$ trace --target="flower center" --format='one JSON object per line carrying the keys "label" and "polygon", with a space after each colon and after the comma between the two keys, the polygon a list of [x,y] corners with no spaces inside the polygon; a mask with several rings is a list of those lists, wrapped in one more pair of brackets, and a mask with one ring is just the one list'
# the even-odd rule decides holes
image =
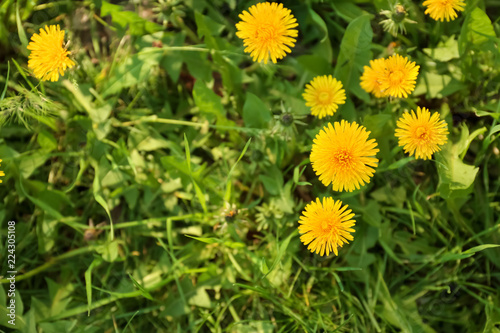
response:
{"label": "flower center", "polygon": [[327,219],[323,220],[321,224],[321,228],[323,232],[329,232],[331,228],[331,226],[329,222],[329,220],[325,220]]}
{"label": "flower center", "polygon": [[416,134],[417,138],[424,141],[428,141],[429,139],[428,133],[426,128],[421,126],[416,129]]}
{"label": "flower center", "polygon": [[391,82],[391,84],[396,85],[401,83],[404,75],[403,75],[402,71],[398,71],[400,70],[389,73],[389,77]]}
{"label": "flower center", "polygon": [[330,102],[330,97],[331,97],[329,92],[326,92],[324,91],[319,93],[318,98],[319,103],[324,104],[329,104]]}
{"label": "flower center", "polygon": [[338,222],[337,223],[336,219],[331,217],[332,216],[326,216],[321,223],[321,230],[324,234],[328,234],[335,230],[336,230]]}
{"label": "flower center", "polygon": [[259,40],[261,42],[267,42],[276,40],[277,36],[276,28],[274,25],[268,24],[264,24],[258,28],[255,32],[255,38]]}
{"label": "flower center", "polygon": [[337,165],[339,165],[343,167],[350,167],[352,163],[352,154],[348,151],[345,149],[341,149],[334,155],[334,159]]}

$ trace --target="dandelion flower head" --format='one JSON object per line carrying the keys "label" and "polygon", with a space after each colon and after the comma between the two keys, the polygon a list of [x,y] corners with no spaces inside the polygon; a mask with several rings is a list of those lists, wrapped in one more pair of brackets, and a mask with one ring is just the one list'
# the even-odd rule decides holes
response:
{"label": "dandelion flower head", "polygon": [[40,29],[39,34],[35,33],[31,38],[31,40],[27,47],[31,52],[29,56],[28,66],[34,73],[35,77],[43,81],[56,81],[59,79],[59,75],[63,76],[66,69],[71,68],[76,64],[69,58],[70,52],[63,47],[65,31],[60,29],[59,25],[51,25]]}
{"label": "dandelion flower head", "polygon": [[464,11],[465,4],[465,0],[428,0],[423,2],[423,5],[427,7],[424,14],[428,14],[432,19],[436,20],[444,21],[445,18],[447,22],[454,19],[458,16],[456,11]]}
{"label": "dandelion flower head", "polygon": [[311,114],[318,117],[320,119],[328,115],[331,116],[336,112],[340,104],[344,104],[346,99],[346,95],[341,82],[329,75],[315,77],[308,85],[307,83],[303,97],[306,101],[306,106],[311,107]]}
{"label": "dandelion flower head", "polygon": [[[0,171],[0,177],[6,176],[5,175],[4,171]],[[2,183],[3,182],[0,178],[0,183]],[[2,159],[0,159],[0,164],[2,161]]]}
{"label": "dandelion flower head", "polygon": [[397,127],[395,136],[399,138],[399,146],[404,147],[404,151],[412,156],[415,153],[415,158],[428,159],[432,158],[433,153],[441,150],[440,146],[446,144],[448,131],[446,122],[442,120],[437,112],[431,115],[428,109],[417,107],[417,114],[413,111],[404,113],[397,123]]}
{"label": "dandelion flower head", "polygon": [[244,41],[245,51],[250,54],[254,61],[267,63],[270,58],[273,63],[277,63],[277,59],[281,59],[291,52],[290,47],[294,47],[298,31],[292,28],[297,27],[296,18],[292,15],[290,10],[277,3],[262,2],[252,6],[247,11],[243,11],[239,16],[241,20],[236,25],[237,30],[236,35]]}
{"label": "dandelion flower head", "polygon": [[381,78],[386,68],[385,61],[384,57],[379,59],[373,60],[370,61],[370,67],[364,65],[364,71],[360,79],[360,85],[366,92],[371,93],[378,98],[384,97],[386,96],[385,92],[381,90],[380,78]]}
{"label": "dandelion flower head", "polygon": [[414,89],[418,75],[419,67],[413,62],[409,61],[409,59],[397,54],[392,56],[391,56],[385,60],[385,69],[382,76],[380,78],[380,88],[387,95],[398,98],[402,97],[406,98]]}
{"label": "dandelion flower head", "polygon": [[300,219],[298,229],[301,234],[300,239],[312,253],[316,252],[322,256],[326,253],[327,257],[332,252],[338,256],[338,248],[353,240],[351,233],[356,231],[352,228],[356,222],[352,218],[354,215],[347,205],[342,206],[342,202],[339,200],[335,201],[332,197],[325,197],[322,203],[319,198],[310,203],[306,206]]}
{"label": "dandelion flower head", "polygon": [[321,182],[326,186],[332,185],[333,191],[341,191],[345,190],[350,192],[369,182],[375,171],[372,169],[378,165],[378,160],[375,156],[378,151],[377,144],[374,139],[368,139],[369,133],[365,127],[361,126],[354,122],[352,123],[343,120],[340,122],[330,123],[321,130],[319,134],[315,137],[310,157],[313,169],[318,176]]}

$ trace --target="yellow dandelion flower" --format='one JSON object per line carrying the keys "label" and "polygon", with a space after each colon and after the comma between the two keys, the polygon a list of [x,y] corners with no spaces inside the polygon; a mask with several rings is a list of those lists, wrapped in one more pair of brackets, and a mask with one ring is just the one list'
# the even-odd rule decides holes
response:
{"label": "yellow dandelion flower", "polygon": [[332,252],[338,256],[338,248],[353,240],[351,233],[356,231],[352,228],[356,222],[352,218],[354,215],[348,207],[348,205],[343,206],[340,200],[334,201],[332,197],[323,198],[323,202],[318,198],[310,203],[306,206],[300,219],[298,229],[301,234],[300,239],[312,253],[316,252],[322,256],[326,253],[327,257]]}
{"label": "yellow dandelion flower", "polygon": [[250,53],[254,61],[267,63],[270,57],[273,63],[286,56],[286,52],[291,53],[290,47],[294,47],[296,39],[294,37],[298,37],[298,30],[292,29],[299,25],[289,9],[283,7],[283,4],[263,2],[250,7],[248,11],[244,11],[239,16],[241,20],[236,26],[237,30],[236,35],[244,41],[245,52]]}
{"label": "yellow dandelion flower", "polygon": [[332,185],[333,190],[338,191],[346,190],[350,192],[369,182],[374,173],[374,169],[378,164],[378,160],[375,156],[378,150],[376,141],[373,139],[368,140],[369,132],[365,127],[361,126],[354,122],[352,123],[343,120],[340,122],[330,123],[321,130],[319,134],[315,137],[310,157],[313,169],[318,176],[321,182],[326,186]]}
{"label": "yellow dandelion flower", "polygon": [[404,151],[412,156],[414,154],[417,159],[421,158],[425,160],[432,158],[433,153],[441,150],[440,145],[444,145],[447,141],[447,137],[448,131],[446,122],[442,120],[437,112],[431,115],[428,109],[417,107],[417,114],[413,111],[404,113],[397,123],[397,127],[395,136],[399,138],[399,146],[404,146]]}
{"label": "yellow dandelion flower", "polygon": [[423,5],[427,7],[424,14],[428,14],[432,19],[436,20],[444,21],[445,18],[447,22],[454,19],[458,16],[456,11],[464,11],[465,4],[465,0],[428,0],[423,2]]}
{"label": "yellow dandelion flower", "polygon": [[[0,177],[5,176],[5,175],[4,171],[0,171]],[[2,183],[3,182],[0,178],[0,183]],[[2,161],[2,159],[0,159],[0,164]]]}
{"label": "yellow dandelion flower", "polygon": [[71,53],[63,47],[65,31],[61,31],[59,26],[51,25],[40,29],[39,34],[34,33],[27,48],[32,51],[29,56],[28,67],[33,70],[35,77],[43,81],[56,81],[59,79],[59,75],[64,76],[64,72],[67,68],[71,68],[76,64],[67,56]]}
{"label": "yellow dandelion flower", "polygon": [[306,106],[311,107],[311,114],[318,117],[320,119],[328,115],[330,116],[334,114],[338,108],[339,104],[344,104],[346,99],[345,91],[341,82],[332,77],[332,75],[315,77],[307,86],[302,96],[306,101]]}
{"label": "yellow dandelion flower", "polygon": [[398,98],[402,97],[406,98],[414,89],[419,70],[419,67],[413,62],[409,61],[406,57],[396,54],[385,60],[385,70],[383,74],[380,78],[380,88],[387,95]]}
{"label": "yellow dandelion flower", "polygon": [[378,98],[384,97],[386,96],[385,92],[381,90],[380,78],[381,78],[386,68],[385,61],[384,57],[379,59],[373,60],[370,61],[370,67],[364,65],[364,71],[360,79],[360,85],[366,92],[371,93]]}

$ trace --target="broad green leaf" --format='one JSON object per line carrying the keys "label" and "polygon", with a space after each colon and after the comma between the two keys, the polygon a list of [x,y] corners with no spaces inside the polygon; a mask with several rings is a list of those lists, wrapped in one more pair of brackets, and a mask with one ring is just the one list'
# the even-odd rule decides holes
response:
{"label": "broad green leaf", "polygon": [[49,132],[45,130],[43,130],[38,134],[37,139],[37,141],[41,148],[45,151],[49,152],[55,149],[57,149],[57,142],[54,136]]}
{"label": "broad green leaf", "polygon": [[214,115],[218,121],[225,117],[226,113],[223,107],[220,97],[213,92],[213,90],[209,89],[203,81],[197,80],[195,83],[193,91],[193,97],[196,104],[199,108],[201,113],[207,115]]}
{"label": "broad green leaf", "polygon": [[436,153],[437,169],[438,169],[439,179],[438,191],[441,197],[446,199],[464,197],[468,195],[472,189],[472,186],[479,169],[475,166],[464,164],[459,154],[465,153],[469,144],[472,140],[468,134],[468,130],[465,125],[462,129],[462,134],[459,142],[455,143],[448,142],[441,153]]}
{"label": "broad green leaf", "polygon": [[45,280],[47,284],[50,301],[50,312],[52,316],[63,311],[67,309],[72,300],[73,292],[75,287],[72,283],[68,282],[56,282],[46,276]]}
{"label": "broad green leaf", "polygon": [[77,321],[76,319],[74,320],[64,320],[56,321],[48,323],[44,322],[39,324],[40,329],[45,333],[52,333],[69,332],[73,332],[73,330],[77,325]]}
{"label": "broad green leaf", "polygon": [[492,37],[496,37],[496,35],[491,21],[488,16],[483,10],[477,7],[467,15],[464,23],[462,26],[461,32],[458,43],[459,51],[462,56],[468,47],[472,46],[476,48],[485,43],[489,41],[488,36]]}
{"label": "broad green leaf", "polygon": [[123,89],[136,85],[148,79],[153,67],[158,65],[163,56],[163,50],[161,49],[150,47],[152,48],[143,48],[140,52],[129,57],[122,63],[116,66],[112,74],[108,76],[109,80],[104,85],[102,96],[105,97],[119,93]]}
{"label": "broad green leaf", "polygon": [[44,165],[51,155],[44,151],[35,151],[33,154],[25,155],[20,159],[18,166],[21,174],[24,179],[28,179],[31,175],[43,165]]}
{"label": "broad green leaf", "polygon": [[11,305],[10,304],[10,303],[6,306],[4,305],[0,305],[0,327],[9,329],[9,332],[14,332],[23,329],[26,324],[22,314],[16,312],[15,315],[15,325],[12,325],[8,322],[12,320],[13,319],[9,316],[11,312],[9,311],[11,310],[6,307]]}
{"label": "broad green leaf", "polygon": [[243,107],[243,119],[246,127],[255,128],[267,128],[272,117],[272,114],[268,107],[264,104],[260,98],[253,94],[247,91],[245,103]]}
{"label": "broad green leaf", "polygon": [[209,82],[212,78],[212,72],[211,63],[207,59],[207,54],[200,52],[183,52],[181,56],[183,60],[186,64],[189,72],[193,77],[197,79],[196,83],[198,83],[198,80]]}
{"label": "broad green leaf", "polygon": [[423,48],[423,52],[428,55],[435,60],[443,62],[447,62],[453,59],[457,59],[460,57],[459,53],[457,40],[452,35],[445,41],[440,43],[434,48]]}
{"label": "broad green leaf", "polygon": [[197,29],[197,33],[200,38],[210,36],[219,36],[224,29],[225,25],[219,23],[213,20],[213,19],[206,15],[201,14],[199,11],[195,10],[195,18]]}
{"label": "broad green leaf", "polygon": [[331,2],[332,7],[335,9],[336,15],[338,15],[347,22],[349,23],[367,12],[364,11],[354,3],[347,1],[339,1],[337,2]]}
{"label": "broad green leaf", "polygon": [[374,200],[370,200],[366,206],[362,207],[362,211],[360,213],[362,214],[362,218],[369,224],[375,227],[379,227],[381,223],[382,219],[382,215],[380,213],[380,205]]}
{"label": "broad green leaf", "polygon": [[210,298],[205,288],[199,287],[200,288],[196,288],[192,294],[188,294],[188,296],[190,296],[188,300],[188,304],[194,306],[205,308],[211,308],[212,306]]}
{"label": "broad green leaf", "polygon": [[491,117],[497,120],[499,120],[500,118],[500,113],[490,112],[492,111],[478,110],[476,108],[475,113],[478,117],[492,116]]}
{"label": "broad green leaf", "polygon": [[266,190],[272,195],[279,195],[282,189],[284,181],[283,180],[283,176],[280,169],[274,165],[269,168],[267,174],[259,174],[259,178],[262,182]]}
{"label": "broad green leaf", "polygon": [[311,53],[324,59],[327,63],[331,63],[333,56],[333,51],[331,43],[329,37],[328,27],[322,17],[317,13],[309,6],[306,6],[307,10],[309,14],[309,18],[311,19],[313,24],[319,29],[322,35],[322,39],[318,42],[316,44],[311,51]]}
{"label": "broad green leaf", "polygon": [[370,21],[371,15],[362,15],[351,22],[348,26],[343,37],[340,47],[340,51],[337,62],[334,74],[335,78],[341,81],[346,91],[354,94],[362,100],[369,101],[369,96],[359,85],[362,72],[363,66],[368,64],[371,57],[371,52],[370,50],[373,33]]}
{"label": "broad green leaf", "polygon": [[452,79],[450,75],[442,75],[431,72],[425,72],[421,74],[421,77],[412,95],[418,96],[426,93],[429,98],[439,98],[443,97],[442,92],[444,91],[449,94],[466,86],[459,84],[455,87],[448,87],[452,84],[455,84],[456,81]]}
{"label": "broad green leaf", "polygon": [[[296,58],[297,62],[306,70],[315,75],[323,75],[328,72],[332,70],[330,64],[323,58],[317,55],[302,55]],[[301,102],[304,103],[304,101]]]}
{"label": "broad green leaf", "polygon": [[146,34],[150,34],[155,32],[163,30],[163,27],[153,22],[147,20],[139,16],[136,12],[124,10],[122,6],[112,4],[108,2],[103,0],[101,10],[101,16],[111,15],[112,20],[117,26],[123,30],[127,29],[127,32],[132,35],[141,36]]}
{"label": "broad green leaf", "polygon": [[97,248],[96,251],[97,252],[101,255],[104,260],[108,262],[113,262],[117,260],[119,256],[119,246],[118,241],[114,240],[113,241],[109,241],[102,245]]}
{"label": "broad green leaf", "polygon": [[371,132],[370,137],[377,137],[381,136],[384,130],[386,130],[387,124],[391,122],[393,117],[391,114],[383,113],[377,114],[364,116],[363,125]]}
{"label": "broad green leaf", "polygon": [[[184,60],[184,56],[185,56],[187,52],[177,51],[175,50],[171,51],[167,50],[164,56],[160,62],[160,64],[167,72],[173,81],[176,82],[178,81]],[[172,35],[168,35],[166,32],[165,35],[162,39],[163,44],[166,46],[171,46],[178,47],[184,45],[185,36],[186,36],[184,32],[176,32]]]}
{"label": "broad green leaf", "polygon": [[[48,214],[57,219],[62,219],[63,217],[57,208],[54,208],[50,203],[53,203],[53,201],[48,202],[44,201],[48,198],[42,197],[38,198],[30,195],[25,191],[23,184],[25,181],[28,185],[29,184],[27,180],[23,180],[21,177],[19,180],[19,187],[22,193],[28,198],[36,205],[46,212]],[[64,197],[63,193],[62,196]]]}
{"label": "broad green leaf", "polygon": [[46,214],[43,218],[40,218],[36,225],[36,229],[38,248],[38,253],[43,254],[50,252],[53,248],[56,243],[55,240],[58,234],[57,221],[52,218],[50,214]]}

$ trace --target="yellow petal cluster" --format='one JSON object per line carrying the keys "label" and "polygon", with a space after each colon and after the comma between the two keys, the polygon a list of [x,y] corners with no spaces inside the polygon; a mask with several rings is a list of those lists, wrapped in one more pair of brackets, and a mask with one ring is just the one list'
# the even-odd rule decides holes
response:
{"label": "yellow petal cluster", "polygon": [[442,120],[437,112],[431,114],[427,108],[423,108],[417,107],[417,114],[413,111],[404,113],[397,123],[396,136],[399,140],[399,146],[403,147],[405,152],[411,156],[415,154],[415,158],[420,159],[431,159],[433,154],[441,149],[440,146],[444,145],[447,141],[447,137],[448,131],[446,122]]}
{"label": "yellow petal cluster", "polygon": [[76,64],[69,58],[70,52],[63,47],[65,31],[60,29],[59,25],[50,25],[40,29],[39,34],[35,34],[31,37],[31,41],[27,47],[31,52],[29,56],[28,66],[33,72],[35,77],[43,81],[57,81],[60,75],[63,76],[66,69],[71,68]]}
{"label": "yellow petal cluster", "polygon": [[321,119],[326,116],[331,116],[336,112],[340,104],[344,104],[346,99],[345,91],[341,82],[332,77],[332,75],[317,76],[307,85],[305,91],[302,96],[306,101],[306,106],[311,107],[311,114]]}
{"label": "yellow petal cluster", "polygon": [[338,256],[338,248],[353,240],[351,233],[356,231],[352,228],[356,222],[352,219],[354,215],[347,205],[342,206],[342,202],[339,200],[335,201],[332,197],[325,197],[322,202],[318,198],[306,206],[299,221],[300,226],[297,228],[301,234],[300,240],[304,243],[311,252],[316,253],[322,256],[326,254],[328,256],[331,252]]}
{"label": "yellow petal cluster", "polygon": [[298,26],[296,19],[291,13],[289,9],[283,7],[283,4],[264,2],[251,6],[248,11],[244,11],[239,16],[241,21],[236,24],[237,31],[236,35],[243,40],[246,52],[250,54],[254,61],[267,63],[269,59],[274,63],[283,58],[291,51],[290,47],[294,47],[298,31],[294,28]]}
{"label": "yellow petal cluster", "polygon": [[402,97],[406,98],[414,90],[420,67],[406,57],[397,54],[385,59],[382,58],[370,61],[370,66],[365,66],[364,71],[360,79],[360,85],[366,92],[371,93],[378,98],[388,96],[400,98]]}

